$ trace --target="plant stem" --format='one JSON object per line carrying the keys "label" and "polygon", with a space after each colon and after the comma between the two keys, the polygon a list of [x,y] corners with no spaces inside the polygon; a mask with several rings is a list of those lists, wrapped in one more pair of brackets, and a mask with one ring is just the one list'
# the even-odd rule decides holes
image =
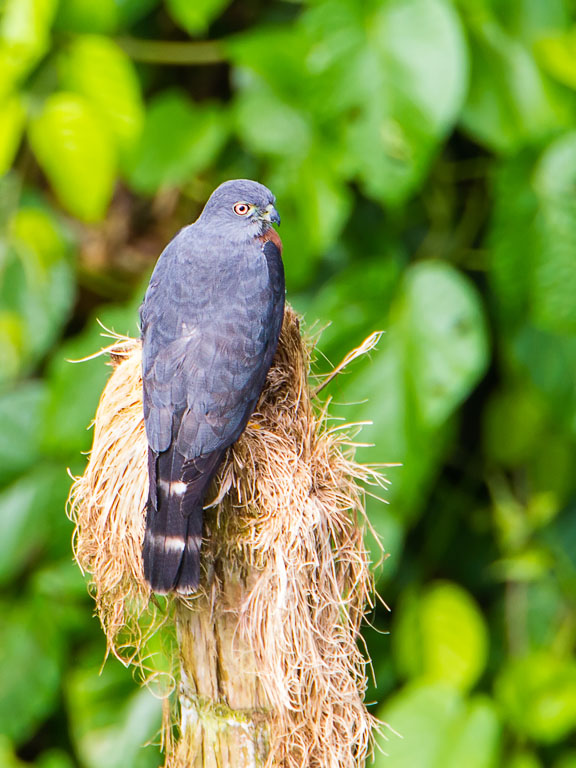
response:
{"label": "plant stem", "polygon": [[149,40],[130,37],[120,37],[115,40],[129,56],[136,61],[158,64],[183,66],[217,64],[227,60],[224,46],[221,41],[188,41],[184,42],[172,41]]}

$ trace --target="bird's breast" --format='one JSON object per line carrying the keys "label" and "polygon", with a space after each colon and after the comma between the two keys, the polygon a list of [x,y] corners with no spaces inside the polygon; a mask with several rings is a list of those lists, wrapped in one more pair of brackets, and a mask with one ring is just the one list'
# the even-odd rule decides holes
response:
{"label": "bird's breast", "polygon": [[282,251],[282,242],[277,232],[273,227],[269,227],[268,230],[261,235],[257,237],[257,240],[260,241],[262,248],[268,242],[272,242],[281,253]]}

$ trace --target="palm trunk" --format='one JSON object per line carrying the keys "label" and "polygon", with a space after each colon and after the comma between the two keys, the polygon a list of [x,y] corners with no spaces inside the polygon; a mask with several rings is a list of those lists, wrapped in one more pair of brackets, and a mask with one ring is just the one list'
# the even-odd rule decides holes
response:
{"label": "palm trunk", "polygon": [[270,710],[259,678],[253,653],[238,631],[239,611],[249,588],[244,579],[228,574],[225,582],[220,581],[216,606],[205,595],[193,602],[192,607],[182,604],[176,610],[176,623],[180,650],[179,723],[180,736],[168,765],[173,768],[260,768],[265,765],[269,751],[269,732]]}

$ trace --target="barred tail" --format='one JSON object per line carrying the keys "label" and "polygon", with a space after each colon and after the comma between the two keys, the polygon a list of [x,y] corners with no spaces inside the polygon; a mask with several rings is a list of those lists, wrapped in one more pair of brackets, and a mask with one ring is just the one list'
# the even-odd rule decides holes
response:
{"label": "barred tail", "polygon": [[165,594],[174,591],[184,594],[190,594],[198,588],[200,577],[200,551],[202,539],[203,515],[203,502],[210,483],[223,457],[223,451],[217,451],[188,461],[174,446],[159,455],[149,449],[149,472],[150,488],[147,509],[146,530],[143,549],[144,575],[154,592]]}

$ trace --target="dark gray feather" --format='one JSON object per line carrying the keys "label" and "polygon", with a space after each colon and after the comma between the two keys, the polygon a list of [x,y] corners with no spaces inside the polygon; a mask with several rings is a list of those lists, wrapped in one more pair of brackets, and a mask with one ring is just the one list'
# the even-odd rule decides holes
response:
{"label": "dark gray feather", "polygon": [[[274,201],[266,187],[242,180],[228,183],[216,190],[198,221],[180,232],[163,252],[155,268],[140,313],[143,345],[142,362],[145,426],[150,449],[150,487],[144,555],[145,573],[155,591],[195,590],[199,576],[199,556],[203,499],[227,447],[239,437],[256,405],[274,355],[282,323],[284,308],[284,279],[280,249],[253,224],[240,226],[231,212],[231,202],[253,193],[264,206]],[[179,540],[183,550],[176,551]]]}

